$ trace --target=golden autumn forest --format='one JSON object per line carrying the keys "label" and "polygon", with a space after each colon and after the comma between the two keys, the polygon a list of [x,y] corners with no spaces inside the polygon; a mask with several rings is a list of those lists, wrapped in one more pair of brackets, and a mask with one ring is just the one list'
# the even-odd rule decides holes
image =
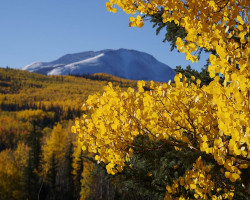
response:
{"label": "golden autumn forest", "polygon": [[80,106],[89,95],[98,92],[102,92],[105,85],[110,81],[114,84],[122,87],[135,86],[135,82],[121,79],[102,74],[100,74],[86,78],[69,76],[47,76],[14,69],[0,68],[0,135],[0,200],[23,199],[84,199],[87,197],[91,198],[90,190],[94,195],[99,191],[102,184],[94,179],[99,179],[103,176],[97,168],[95,173],[92,162],[83,158],[81,148],[77,143],[77,139],[76,135],[71,133],[71,127],[75,118],[80,117],[82,112]]}
{"label": "golden autumn forest", "polygon": [[[250,1],[246,0],[150,0],[109,0],[106,5],[109,12],[118,12],[118,7],[129,15],[129,26],[143,28],[144,20],[150,20],[159,31],[166,30],[165,40],[170,42],[173,48],[177,48],[179,52],[185,53],[187,60],[198,61],[201,51],[210,52],[208,64],[202,73],[195,73],[191,70],[176,69],[177,73],[173,82],[164,83],[124,80],[102,74],[84,77],[62,76],[46,76],[10,69],[0,69],[0,110],[1,145],[0,160],[0,199],[137,199],[141,200],[162,199],[237,199],[241,200],[250,199],[250,70]],[[208,74],[203,77],[203,72]]]}

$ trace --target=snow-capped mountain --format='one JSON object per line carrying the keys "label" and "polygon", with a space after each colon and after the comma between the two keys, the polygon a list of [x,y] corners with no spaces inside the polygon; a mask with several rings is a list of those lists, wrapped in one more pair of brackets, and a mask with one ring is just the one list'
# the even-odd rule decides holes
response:
{"label": "snow-capped mountain", "polygon": [[122,49],[115,50],[107,49],[100,51],[91,51],[79,53],[72,54],[68,54],[54,61],[50,62],[37,62],[27,66],[23,67],[22,69],[27,71],[39,73],[47,75],[62,75],[75,74],[80,75],[84,74],[105,73],[109,74],[123,78],[135,80],[150,80],[162,82],[166,82],[174,79],[175,73],[169,66],[158,61],[152,56],[146,53],[134,50]]}

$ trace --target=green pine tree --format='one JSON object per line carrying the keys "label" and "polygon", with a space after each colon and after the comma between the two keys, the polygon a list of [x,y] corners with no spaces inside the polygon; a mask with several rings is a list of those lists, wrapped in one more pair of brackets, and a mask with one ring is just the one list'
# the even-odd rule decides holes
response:
{"label": "green pine tree", "polygon": [[49,170],[47,176],[47,180],[49,188],[49,194],[47,199],[51,200],[55,200],[57,196],[56,177],[57,179],[57,166],[55,158],[55,154],[53,153],[51,161]]}
{"label": "green pine tree", "polygon": [[189,81],[192,81],[191,76],[193,76],[197,79],[200,79],[201,81],[201,86],[203,85],[207,85],[214,79],[210,78],[209,73],[207,70],[208,69],[202,68],[200,73],[196,70],[192,69],[190,65],[189,65],[184,69],[180,66],[175,66],[177,67],[173,70],[177,73],[176,74],[180,73],[184,75]]}
{"label": "green pine tree", "polygon": [[37,199],[39,184],[39,177],[38,173],[40,169],[39,169],[41,157],[41,133],[40,129],[35,120],[31,120],[32,125],[32,129],[28,138],[27,142],[30,148],[29,155],[27,163],[27,167],[24,170],[24,177],[25,187],[26,197],[31,200],[36,199]]}
{"label": "green pine tree", "polygon": [[81,187],[82,183],[81,185],[82,175],[82,173],[84,169],[83,155],[83,151],[81,149],[81,152],[79,156],[79,159],[77,163],[77,167],[75,179],[75,197],[76,199],[80,199],[80,195],[82,186]]}
{"label": "green pine tree", "polygon": [[61,188],[65,191],[64,192],[62,191],[64,194],[64,199],[66,199],[70,200],[74,198],[74,184],[73,167],[72,165],[73,161],[73,145],[74,144],[70,143],[68,150],[66,154],[65,165],[65,174],[64,176],[66,180],[65,181],[66,183],[65,188]]}

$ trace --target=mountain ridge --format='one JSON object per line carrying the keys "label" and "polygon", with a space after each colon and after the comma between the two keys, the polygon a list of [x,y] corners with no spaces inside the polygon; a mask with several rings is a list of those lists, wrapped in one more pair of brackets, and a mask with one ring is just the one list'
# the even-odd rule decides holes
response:
{"label": "mountain ridge", "polygon": [[105,73],[123,78],[134,80],[140,80],[166,82],[174,79],[175,71],[167,65],[160,62],[151,55],[146,53],[134,50],[121,48],[116,50],[112,49],[108,49],[97,51],[89,51],[64,55],[56,60],[49,62],[37,62],[26,66],[20,69],[42,74],[49,75],[66,75],[70,74],[75,75],[79,75],[101,73]]}

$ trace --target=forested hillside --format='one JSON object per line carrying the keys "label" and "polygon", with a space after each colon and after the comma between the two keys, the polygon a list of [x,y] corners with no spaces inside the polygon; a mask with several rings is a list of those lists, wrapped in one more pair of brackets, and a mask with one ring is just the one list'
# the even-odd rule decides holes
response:
{"label": "forested hillside", "polygon": [[75,199],[96,198],[95,195],[103,195],[99,191],[104,184],[104,172],[92,165],[92,162],[86,159],[77,142],[76,135],[71,133],[72,120],[78,117],[82,114],[81,107],[82,103],[90,94],[102,92],[104,86],[110,81],[114,84],[126,88],[129,86],[135,86],[135,82],[118,78],[103,74],[83,77],[63,76],[46,76],[19,70],[0,68],[0,200],[23,199]]}

